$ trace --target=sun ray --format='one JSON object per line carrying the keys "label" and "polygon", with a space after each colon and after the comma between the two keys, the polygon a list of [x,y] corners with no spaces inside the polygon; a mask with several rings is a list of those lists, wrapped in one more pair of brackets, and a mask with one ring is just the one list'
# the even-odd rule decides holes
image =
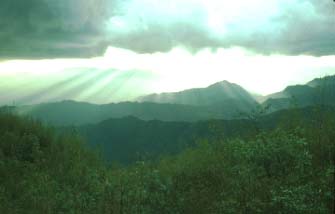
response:
{"label": "sun ray", "polygon": [[94,82],[92,82],[92,85],[77,97],[77,99],[82,100],[89,100],[90,98],[94,98],[97,94],[104,93],[105,93],[105,90],[103,90],[107,87],[110,87],[113,82],[113,80],[123,71],[117,70],[107,70],[102,72],[104,72],[104,77]]}

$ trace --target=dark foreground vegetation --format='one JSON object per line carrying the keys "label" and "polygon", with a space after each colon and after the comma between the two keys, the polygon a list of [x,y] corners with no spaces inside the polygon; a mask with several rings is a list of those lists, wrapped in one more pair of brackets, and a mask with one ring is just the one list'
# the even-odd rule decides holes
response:
{"label": "dark foreground vegetation", "polygon": [[316,109],[318,117],[307,123],[300,120],[296,109],[286,115],[291,120],[284,120],[271,130],[256,130],[254,134],[245,138],[236,137],[229,139],[221,138],[199,141],[197,145],[173,156],[162,156],[156,161],[139,161],[127,167],[106,164],[98,153],[88,148],[80,137],[75,134],[61,135],[35,121],[20,118],[8,113],[0,113],[0,213],[132,213],[250,213],[334,213],[334,154],[335,126],[333,114],[323,109]]}

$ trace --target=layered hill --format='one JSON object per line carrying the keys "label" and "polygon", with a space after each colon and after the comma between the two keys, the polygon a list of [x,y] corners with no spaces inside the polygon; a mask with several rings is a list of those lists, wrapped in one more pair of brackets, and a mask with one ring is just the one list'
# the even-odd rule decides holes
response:
{"label": "layered hill", "polygon": [[256,106],[256,100],[244,89],[240,86],[236,84],[226,81],[222,81],[211,85],[205,88],[198,88],[190,89],[178,92],[155,94],[153,94],[137,98],[139,102],[145,102],[163,103],[178,104],[198,106],[217,106],[229,112],[232,108],[237,109],[242,111],[247,110]]}
{"label": "layered hill", "polygon": [[[92,124],[98,123],[113,118],[121,118],[131,116],[144,120],[178,121],[191,122],[215,119],[238,119],[258,108],[259,104],[255,100],[248,92],[241,87],[235,84],[225,81],[213,84],[206,88],[201,88],[191,89],[179,92],[156,94],[140,97],[138,102],[128,102],[105,104],[101,105],[82,102],[66,101],[25,106],[12,107],[17,114],[29,116],[56,126],[62,126]],[[269,113],[284,109],[295,107],[296,108],[319,105],[335,105],[335,75],[323,78],[317,79],[311,81],[305,85],[288,86],[285,90],[265,97],[266,100],[262,103],[263,108],[268,106]]]}
{"label": "layered hill", "polygon": [[123,163],[131,163],[141,159],[154,159],[160,155],[165,154],[174,154],[184,150],[184,149],[194,145],[203,139],[207,140],[222,137],[240,136],[250,134],[255,130],[251,121],[245,120],[215,120],[192,122],[169,122],[156,120],[146,121],[133,117],[126,117],[117,119],[110,119],[97,124],[81,126],[77,128],[78,132],[85,137],[91,146],[97,147],[101,148],[105,156],[108,161],[117,161]]}
{"label": "layered hill", "polygon": [[249,112],[258,106],[256,102],[248,92],[241,87],[235,84],[223,81],[214,84],[206,88],[191,89],[175,93],[166,93],[159,95],[151,95],[139,98],[139,102],[128,102],[104,104],[103,105],[87,103],[83,102],[67,101],[15,107],[15,112],[21,115],[26,115],[57,126],[72,125],[80,125],[100,122],[112,118],[120,118],[128,116],[133,116],[143,120],[180,121],[186,121],[190,122],[194,121],[216,119],[233,119],[241,117],[241,113]]}
{"label": "layered hill", "polygon": [[237,137],[242,138],[246,138],[257,135],[263,131],[268,131],[280,126],[284,129],[299,126],[304,127],[317,126],[316,121],[322,121],[326,118],[335,118],[335,108],[327,107],[323,107],[317,111],[312,107],[305,107],[307,108],[284,110],[261,116],[254,119],[220,120],[215,120],[192,122],[167,122],[155,120],[149,121],[145,121],[132,117],[128,117],[116,119],[110,119],[97,124],[81,126],[77,128],[78,132],[85,137],[91,146],[101,148],[105,156],[108,161],[117,161],[123,163],[131,163],[143,159],[154,159],[163,154],[174,154],[184,150],[186,148],[194,146],[199,142],[208,141],[223,140]]}
{"label": "layered hill", "polygon": [[266,100],[263,104],[263,106],[269,106],[270,113],[278,110],[291,108],[292,107],[302,107],[320,105],[328,105],[332,106],[335,105],[335,76],[327,76],[327,77],[315,79],[311,81],[304,85],[299,85],[289,86],[282,91],[277,93],[272,94],[267,96]]}
{"label": "layered hill", "polygon": [[169,104],[145,103],[132,102],[114,103],[101,105],[71,101],[61,101],[63,102],[48,103],[35,105],[15,107],[14,111],[21,115],[29,116],[55,126],[79,125],[97,123],[112,118],[120,118],[128,116],[133,116],[143,120],[181,121],[191,121],[206,120],[214,118],[230,118],[230,115],[222,111],[215,111],[205,107],[185,105]]}

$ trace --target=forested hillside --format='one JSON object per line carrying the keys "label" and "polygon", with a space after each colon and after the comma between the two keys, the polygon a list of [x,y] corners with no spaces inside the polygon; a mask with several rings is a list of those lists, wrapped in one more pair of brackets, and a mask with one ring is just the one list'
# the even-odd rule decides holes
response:
{"label": "forested hillside", "polygon": [[332,76],[327,76],[322,78],[318,78],[311,81],[304,85],[298,85],[290,86],[286,87],[283,91],[273,94],[267,96],[266,100],[263,104],[263,106],[269,106],[269,112],[277,111],[283,109],[302,107],[317,105],[326,105],[335,106],[335,75]]}
{"label": "forested hillside", "polygon": [[[200,121],[192,123],[188,122],[167,122],[155,120],[149,121],[145,121],[132,117],[128,117],[117,119],[110,119],[97,124],[88,125],[77,127],[66,127],[61,130],[76,130],[87,140],[90,146],[102,149],[105,158],[109,161],[116,161],[127,164],[131,163],[141,159],[155,159],[160,155],[175,154],[189,147],[195,146],[197,142],[203,140],[230,139],[238,137],[245,139],[261,131],[270,131],[279,126],[284,127],[290,127],[299,125],[304,127],[315,124],[316,118],[319,117],[319,107],[307,107],[305,108],[284,110],[269,114],[256,112],[247,119],[229,120],[218,120]],[[320,107],[323,111],[327,111],[329,117],[335,118],[335,109],[331,107]]]}
{"label": "forested hillside", "polygon": [[[236,120],[228,121],[220,120],[202,121],[194,123],[186,122],[167,122],[155,120],[149,121],[145,121],[132,117],[126,117],[118,119],[110,119],[97,124],[87,125],[71,129],[76,130],[87,140],[90,146],[101,148],[105,157],[109,161],[116,161],[127,164],[132,163],[141,159],[156,159],[159,155],[168,154],[175,154],[191,146],[194,146],[200,139],[216,139],[220,137],[229,138],[233,136],[246,136],[254,132],[252,122],[247,120]],[[64,127],[65,132],[70,128]]]}
{"label": "forested hillside", "polygon": [[160,157],[155,161],[143,160],[126,167],[109,166],[99,159],[98,154],[89,150],[75,134],[64,136],[55,133],[52,129],[44,127],[38,122],[19,118],[8,113],[0,113],[0,213],[7,213],[279,213],[334,213],[334,155],[335,124],[331,109],[315,109],[316,113],[312,123],[302,124],[296,111],[285,114],[293,120],[283,126],[279,125],[271,131],[256,130],[253,134],[245,138],[236,136],[230,139],[223,138],[201,139],[195,146],[173,156],[166,155]]}
{"label": "forested hillside", "polygon": [[44,127],[38,122],[26,119],[22,119],[7,113],[0,113],[0,213],[16,214],[17,213],[86,213],[104,213],[103,208],[105,202],[103,199],[107,185],[106,168],[95,153],[87,148],[79,137],[74,135],[62,136],[57,136],[52,129]]}

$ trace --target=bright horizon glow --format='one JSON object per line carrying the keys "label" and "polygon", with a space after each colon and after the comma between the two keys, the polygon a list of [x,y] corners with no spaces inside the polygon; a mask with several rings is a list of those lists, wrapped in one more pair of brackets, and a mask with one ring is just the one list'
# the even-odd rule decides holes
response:
{"label": "bright horizon glow", "polygon": [[[0,91],[7,91],[12,96],[17,96],[21,97],[31,95],[47,89],[56,84],[77,75],[78,80],[70,82],[71,86],[59,88],[63,92],[57,95],[60,100],[63,94],[67,94],[67,90],[73,91],[81,84],[85,84],[85,91],[76,92],[71,99],[99,103],[115,102],[131,100],[138,96],[150,93],[170,92],[199,87],[205,87],[216,82],[226,80],[240,85],[250,92],[265,95],[283,90],[287,85],[302,84],[315,78],[335,74],[335,56],[314,57],[310,56],[261,55],[238,47],[227,49],[222,48],[215,51],[204,49],[194,54],[189,52],[181,47],[177,47],[166,53],[141,54],[128,50],[113,47],[109,47],[104,56],[88,59],[56,59],[34,60],[17,60],[0,62]],[[54,95],[45,94],[37,102],[44,102]],[[10,95],[2,95],[0,99],[4,99]],[[99,94],[99,98],[95,98],[95,94]],[[78,79],[82,76],[82,82]]]}

